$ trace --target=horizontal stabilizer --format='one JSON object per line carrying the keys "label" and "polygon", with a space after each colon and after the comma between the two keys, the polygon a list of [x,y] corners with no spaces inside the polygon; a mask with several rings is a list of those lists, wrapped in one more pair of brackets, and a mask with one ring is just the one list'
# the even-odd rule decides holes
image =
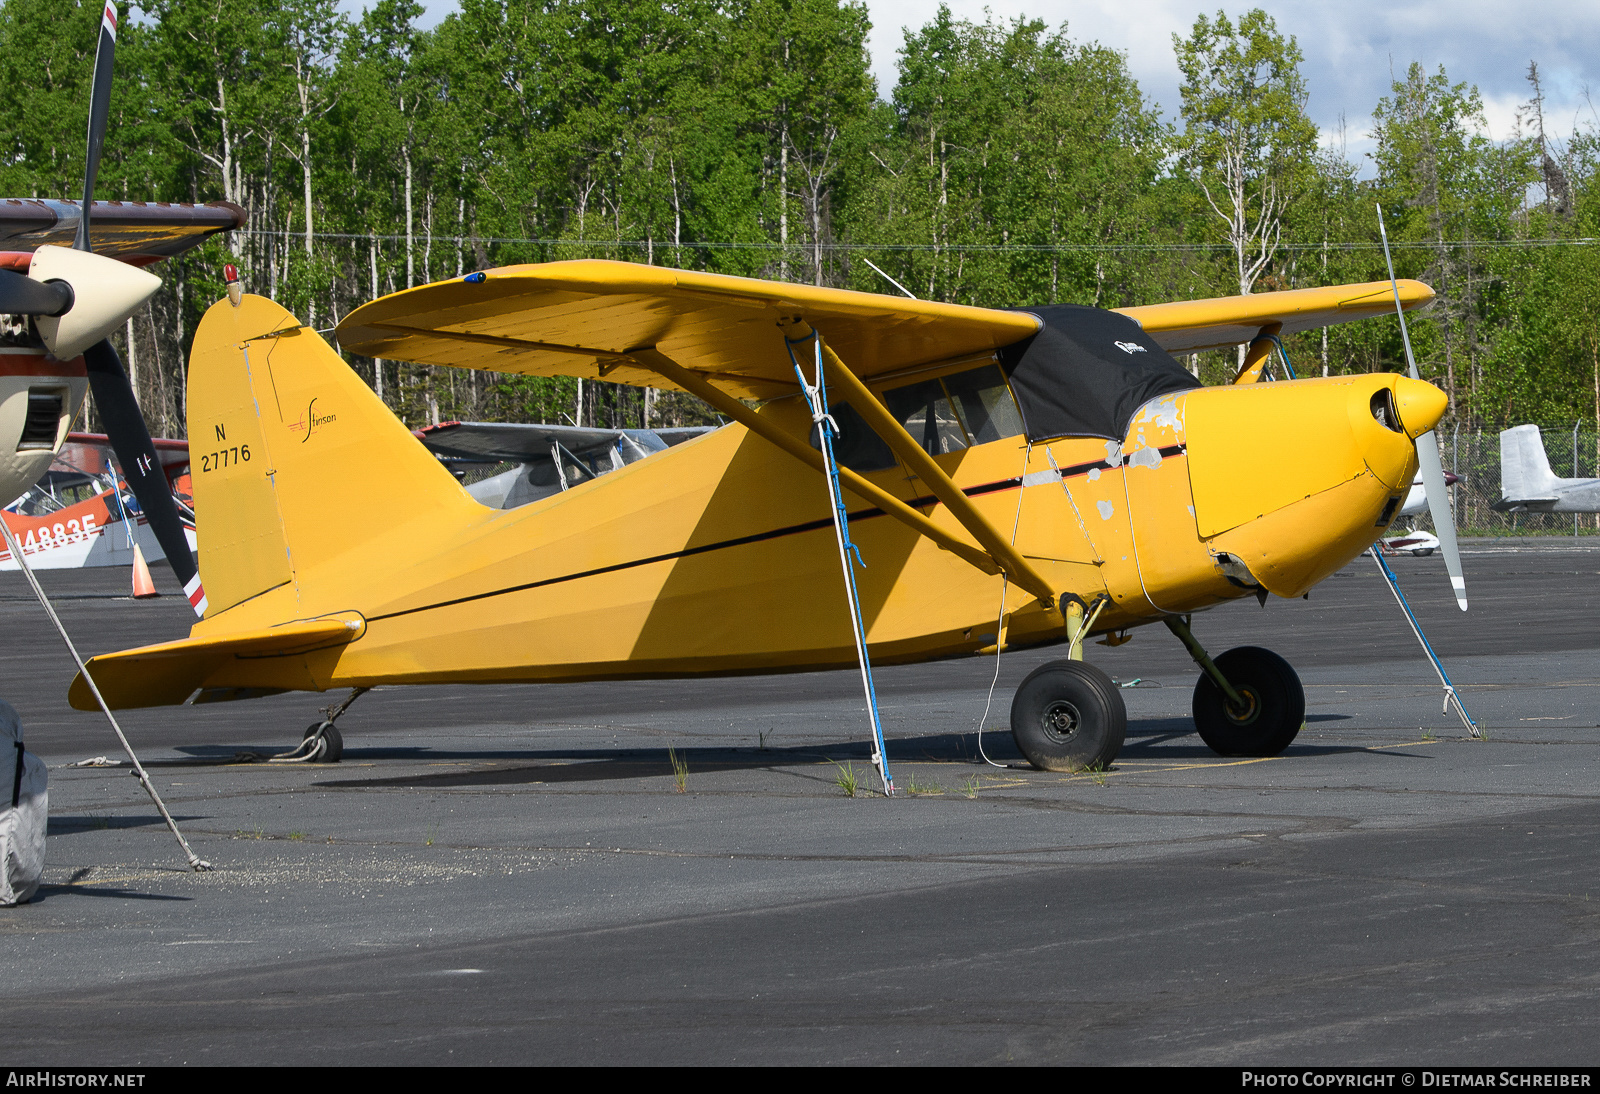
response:
{"label": "horizontal stabilizer", "polygon": [[[237,672],[242,662],[266,658],[294,658],[339,648],[362,635],[365,623],[358,618],[337,617],[295,622],[276,627],[213,637],[195,637],[93,657],[87,665],[108,705],[114,709],[181,704],[198,690],[208,686],[238,686],[245,675]],[[76,710],[97,710],[92,692],[80,673],[70,686],[69,701]],[[308,689],[320,690],[308,665],[306,672]]]}

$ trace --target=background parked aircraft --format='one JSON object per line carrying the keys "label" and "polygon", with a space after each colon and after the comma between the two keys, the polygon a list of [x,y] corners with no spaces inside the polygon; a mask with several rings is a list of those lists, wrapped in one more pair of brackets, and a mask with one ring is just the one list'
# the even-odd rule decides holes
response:
{"label": "background parked aircraft", "polygon": [[1600,478],[1561,478],[1553,475],[1538,426],[1530,424],[1511,428],[1500,433],[1502,497],[1491,507],[1497,511],[1594,513],[1600,511]]}
{"label": "background parked aircraft", "polygon": [[[0,516],[14,533],[30,566],[36,570],[133,565],[136,544],[147,561],[161,561],[166,555],[138,501],[119,473],[107,467],[111,448],[105,435],[72,433],[40,480],[0,511]],[[195,524],[186,440],[154,439],[153,443],[176,502],[184,534],[191,551],[195,549]],[[9,549],[0,545],[0,571],[18,569]]]}
{"label": "background parked aircraft", "polygon": [[[415,431],[415,435],[464,483],[467,493],[480,503],[498,509],[513,509],[589,481],[711,430],[707,426],[652,429],[615,429],[544,424],[449,422]],[[496,472],[503,463],[516,465]]]}

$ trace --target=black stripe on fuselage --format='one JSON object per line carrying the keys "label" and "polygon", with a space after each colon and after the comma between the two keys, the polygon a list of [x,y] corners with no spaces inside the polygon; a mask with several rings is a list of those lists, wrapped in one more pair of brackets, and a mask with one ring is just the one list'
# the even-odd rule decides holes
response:
{"label": "black stripe on fuselage", "polygon": [[[370,617],[369,623],[529,590],[662,562],[670,561],[832,527],[832,518],[825,518],[764,532],[564,575],[483,592]],[[963,489],[965,496],[974,497],[1021,487],[1021,478],[1010,478]],[[1063,478],[1078,477],[1096,469],[1109,470],[1117,466],[1105,461],[1068,466],[1060,471]],[[887,515],[876,506],[848,513],[851,522]],[[937,503],[937,497],[929,495],[910,499],[906,504],[914,508],[922,508]],[[1176,445],[1158,450],[1164,458],[1185,452],[1184,446]]]}

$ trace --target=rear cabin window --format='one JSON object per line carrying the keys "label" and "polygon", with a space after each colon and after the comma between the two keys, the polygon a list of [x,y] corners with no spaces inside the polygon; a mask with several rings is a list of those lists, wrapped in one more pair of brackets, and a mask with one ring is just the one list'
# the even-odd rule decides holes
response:
{"label": "rear cabin window", "polygon": [[[938,378],[913,382],[881,392],[884,403],[914,440],[930,455],[942,455],[1024,433],[1023,423],[1008,385],[998,366],[989,365]],[[840,401],[829,409],[841,432],[835,442],[835,454],[841,464],[859,472],[887,469],[897,464],[892,451],[848,403]],[[820,444],[813,429],[811,441],[815,448]]]}

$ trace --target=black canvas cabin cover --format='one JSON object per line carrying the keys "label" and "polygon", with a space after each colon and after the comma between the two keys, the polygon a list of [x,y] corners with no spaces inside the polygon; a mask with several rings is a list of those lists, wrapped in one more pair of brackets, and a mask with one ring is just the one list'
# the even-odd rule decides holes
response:
{"label": "black canvas cabin cover", "polygon": [[1141,404],[1161,395],[1201,387],[1201,383],[1164,351],[1132,318],[1113,312],[1081,305],[1051,305],[1024,310],[1039,317],[1045,326],[1030,338],[998,351],[1020,408],[1029,439],[1036,441],[1069,436],[1092,436],[1122,441],[1131,418]]}

